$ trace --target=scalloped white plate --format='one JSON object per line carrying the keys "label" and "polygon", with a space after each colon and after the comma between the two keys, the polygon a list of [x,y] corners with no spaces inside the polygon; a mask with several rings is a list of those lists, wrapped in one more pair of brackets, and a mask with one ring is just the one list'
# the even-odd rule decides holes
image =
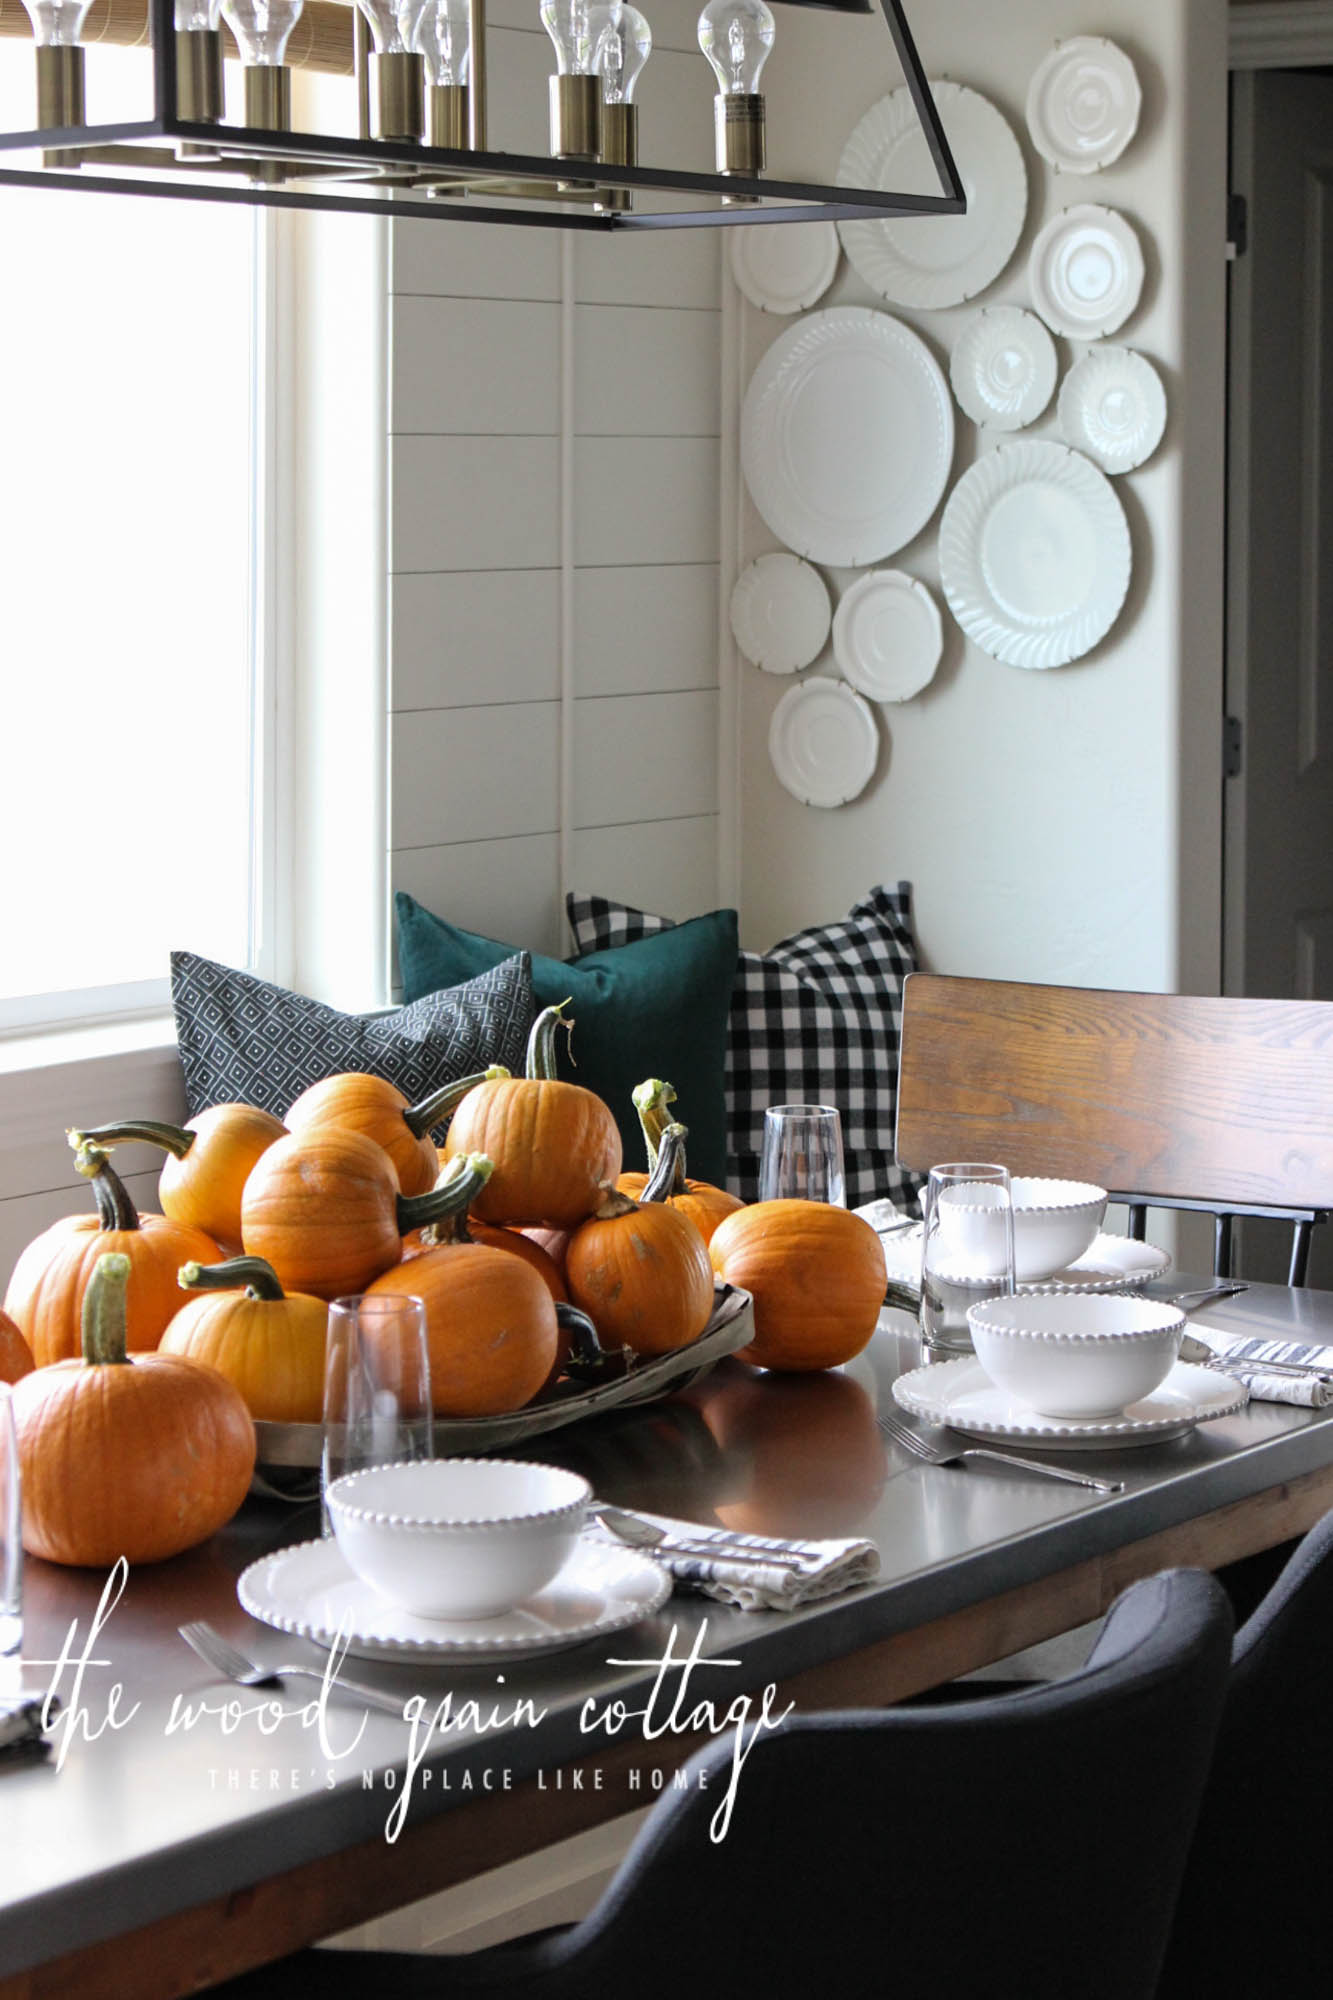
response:
{"label": "scalloped white plate", "polygon": [[1013,431],[1032,423],[1047,406],[1055,387],[1058,366],[1055,346],[1045,325],[1033,314],[1013,305],[983,308],[963,327],[950,358],[950,382],[960,407],[973,422],[1000,431]]}
{"label": "scalloped white plate", "polygon": [[1162,440],[1167,418],[1166,394],[1157,371],[1143,355],[1123,346],[1104,344],[1090,349],[1072,368],[1062,383],[1057,407],[1061,429],[1069,444],[1085,452],[1108,474],[1126,473],[1146,462]]}
{"label": "scalloped white plate", "polygon": [[1068,208],[1045,224],[1033,243],[1028,268],[1030,292],[1037,311],[1054,331],[1075,339],[1097,340],[1114,332],[1132,315],[1140,300],[1144,278],[1143,252],[1135,229],[1121,212],[1090,203]]}
{"label": "scalloped white plate", "polygon": [[[1101,1232],[1085,1254],[1074,1263],[1044,1279],[1018,1285],[1019,1291],[1045,1291],[1053,1289],[1073,1289],[1111,1292],[1130,1289],[1163,1275],[1171,1266],[1171,1256],[1159,1248],[1122,1235]],[[887,1275],[892,1281],[916,1285],[920,1277],[922,1223],[895,1230],[881,1238]],[[969,1281],[964,1277],[953,1277],[950,1281],[966,1287]],[[888,1216],[889,1223],[901,1219],[898,1210]],[[875,1227],[875,1217],[867,1215]]]}
{"label": "scalloped white plate", "polygon": [[832,613],[828,589],[820,573],[799,557],[784,553],[771,553],[759,557],[739,575],[730,599],[730,622],[737,645],[744,657],[766,672],[782,675],[794,673],[814,662],[829,637]]}
{"label": "scalloped white plate", "polygon": [[[1009,262],[1022,231],[1027,209],[1027,175],[1018,141],[1000,111],[982,94],[953,82],[932,79],[930,86],[968,202],[966,215],[840,222],[837,226],[848,257],[867,284],[889,301],[917,309],[943,308],[965,302],[993,282]],[[835,175],[839,185],[927,193],[938,193],[939,183],[909,90],[903,86],[872,106],[850,134]]]}
{"label": "scalloped white plate", "polygon": [[347,1652],[354,1657],[397,1664],[425,1662],[483,1665],[566,1649],[632,1626],[659,1609],[673,1587],[669,1572],[647,1557],[591,1539],[581,1541],[558,1575],[541,1591],[498,1618],[449,1622],[418,1617],[384,1598],[352,1572],[333,1538],[303,1542],[264,1557],[243,1571],[236,1586],[243,1609],[266,1624],[330,1650],[340,1632]]}
{"label": "scalloped white plate", "polygon": [[1027,93],[1025,118],[1036,150],[1058,171],[1086,175],[1102,169],[1120,157],[1137,130],[1141,107],[1141,88],[1132,60],[1114,43],[1103,37],[1078,36],[1056,43],[1033,73]]}
{"label": "scalloped white plate", "polygon": [[953,463],[954,407],[943,373],[919,335],[886,313],[863,307],[838,307],[811,314],[779,335],[757,367],[745,395],[741,423],[741,459],[746,482],[760,515],[777,538],[809,560],[845,567],[865,567],[895,553],[924,528],[940,502]]}
{"label": "scalloped white plate", "polygon": [[825,293],[836,272],[841,250],[835,226],[830,222],[818,221],[804,224],[753,224],[731,230],[731,262],[733,275],[741,292],[761,310],[785,316],[810,307]]}
{"label": "scalloped white plate", "polygon": [[944,636],[939,607],[925,584],[900,570],[876,570],[857,579],[842,595],[833,622],[833,645],[836,662],[850,685],[871,700],[900,703],[920,692],[934,676],[941,655]]}
{"label": "scalloped white plate", "polygon": [[879,736],[874,714],[865,701],[844,682],[821,676],[789,689],[778,703],[770,722],[769,749],[774,769],[782,785],[805,805],[835,808],[857,797],[870,781],[878,758]]}
{"label": "scalloped white plate", "polygon": [[1123,606],[1130,578],[1132,548],[1123,509],[1108,479],[1087,459],[1061,445],[1041,440],[1018,440],[984,455],[957,483],[943,513],[939,544],[941,583],[951,611],[966,634],[991,656],[1018,667],[1047,670],[1086,655],[1109,631]]}
{"label": "scalloped white plate", "polygon": [[1043,1417],[993,1384],[974,1356],[923,1366],[895,1379],[892,1393],[900,1406],[929,1423],[948,1426],[970,1436],[1007,1438],[1056,1450],[1101,1450],[1158,1443],[1183,1435],[1196,1424],[1236,1413],[1248,1401],[1245,1386],[1208,1368],[1178,1361],[1153,1394],[1130,1405],[1119,1417],[1076,1420]]}

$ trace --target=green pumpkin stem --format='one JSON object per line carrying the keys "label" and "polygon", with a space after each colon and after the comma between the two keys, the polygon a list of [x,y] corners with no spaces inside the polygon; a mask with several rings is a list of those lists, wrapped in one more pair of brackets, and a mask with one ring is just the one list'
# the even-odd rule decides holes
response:
{"label": "green pumpkin stem", "polygon": [[91,1365],[118,1365],[127,1363],[126,1289],[130,1272],[130,1259],[122,1252],[108,1252],[99,1257],[94,1266],[84,1293],[81,1312],[81,1340],[83,1361]]}
{"label": "green pumpkin stem", "polygon": [[402,1115],[413,1136],[419,1139],[437,1124],[447,1124],[464,1097],[473,1089],[484,1082],[510,1079],[511,1072],[502,1065],[493,1065],[483,1072],[470,1075],[445,1084],[417,1104],[406,1109]]}
{"label": "green pumpkin stem", "polygon": [[438,1222],[443,1218],[464,1212],[485,1186],[493,1170],[493,1164],[487,1155],[475,1153],[459,1157],[448,1166],[432,1189],[417,1196],[397,1196],[398,1230],[404,1237],[413,1229]]}
{"label": "green pumpkin stem", "polygon": [[158,1146],[176,1158],[183,1158],[197,1139],[197,1133],[172,1124],[158,1121],[132,1119],[112,1123],[85,1131],[67,1130],[67,1140],[76,1151],[86,1143],[109,1149],[120,1143],[141,1142]]}
{"label": "green pumpkin stem", "polygon": [[214,1265],[204,1266],[192,1260],[179,1268],[177,1282],[182,1289],[211,1291],[246,1290],[249,1297],[270,1302],[281,1301],[286,1295],[275,1270],[266,1260],[251,1256],[239,1256]]}
{"label": "green pumpkin stem", "polygon": [[684,1147],[688,1129],[677,1121],[666,1125],[662,1133],[656,1163],[640,1198],[642,1204],[665,1202],[673,1193],[684,1191]]}
{"label": "green pumpkin stem", "polygon": [[676,1101],[676,1092],[670,1083],[660,1079],[650,1078],[636,1086],[632,1093],[632,1102],[637,1113],[644,1139],[647,1156],[647,1170],[650,1176],[655,1169],[662,1134],[669,1121],[668,1106]]}
{"label": "green pumpkin stem", "polygon": [[99,1146],[87,1141],[78,1147],[75,1158],[76,1171],[92,1182],[102,1231],[120,1230],[133,1231],[140,1227],[139,1216],[128,1192],[112,1168],[108,1156]]}
{"label": "green pumpkin stem", "polygon": [[528,1041],[526,1060],[526,1077],[530,1080],[557,1080],[556,1047],[555,1038],[557,1026],[563,1026],[572,1040],[573,1018],[564,1016],[563,1009],[571,1003],[568,996],[564,1001],[541,1010],[533,1024]]}

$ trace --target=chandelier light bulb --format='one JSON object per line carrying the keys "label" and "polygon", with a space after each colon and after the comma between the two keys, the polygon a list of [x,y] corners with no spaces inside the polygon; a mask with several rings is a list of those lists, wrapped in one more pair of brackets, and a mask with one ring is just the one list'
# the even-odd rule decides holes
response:
{"label": "chandelier light bulb", "polygon": [[596,35],[594,58],[595,68],[601,79],[604,106],[632,104],[634,88],[652,50],[651,28],[644,15],[631,4],[601,7],[594,8]]}
{"label": "chandelier light bulb", "polygon": [[424,58],[427,82],[439,87],[458,87],[467,83],[470,65],[470,13],[468,0],[428,0],[410,28],[410,47]]}
{"label": "chandelier light bulb", "polygon": [[405,38],[417,9],[410,7],[399,8],[392,0],[357,0],[357,4],[371,29],[374,52],[378,55],[407,53],[409,44]]}
{"label": "chandelier light bulb", "polygon": [[698,19],[698,43],[716,76],[720,93],[725,96],[758,96],[760,76],[774,42],[775,17],[763,0],[709,0]]}
{"label": "chandelier light bulb", "polygon": [[301,15],[303,0],[222,0],[222,12],[241,52],[243,63],[248,67],[274,68],[284,65],[288,41]]}
{"label": "chandelier light bulb", "polygon": [[597,41],[594,16],[601,16],[605,19],[618,19],[621,9],[619,4],[602,7],[590,5],[588,0],[541,0],[540,19],[556,51],[558,75],[589,76],[594,74]]}
{"label": "chandelier light bulb", "polygon": [[[84,54],[80,41],[92,0],[23,0],[32,25],[35,53],[37,110],[35,119],[39,128],[70,127],[85,123]],[[66,154],[64,164],[79,164],[72,154]]]}
{"label": "chandelier light bulb", "polygon": [[602,88],[597,72],[597,53],[601,35],[607,25],[619,26],[623,0],[610,0],[610,5],[598,5],[595,0],[541,0],[539,15],[556,53],[557,72],[550,80],[550,148],[552,157],[560,159],[596,160],[600,155],[602,140]]}
{"label": "chandelier light bulb", "polygon": [[37,48],[70,48],[78,46],[92,0],[23,0],[32,25],[34,42]]}

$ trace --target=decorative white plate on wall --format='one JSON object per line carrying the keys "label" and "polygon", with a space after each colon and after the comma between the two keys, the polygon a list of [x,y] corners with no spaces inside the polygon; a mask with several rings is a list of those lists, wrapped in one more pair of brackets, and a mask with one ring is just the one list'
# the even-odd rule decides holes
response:
{"label": "decorative white plate on wall", "polygon": [[798,557],[782,552],[757,557],[738,577],[730,601],[730,622],[738,648],[749,661],[767,672],[786,675],[810,665],[821,652],[829,636],[832,614],[828,589],[819,573]]}
{"label": "decorative white plate on wall", "polygon": [[1073,366],[1061,386],[1058,409],[1061,431],[1071,445],[1085,452],[1107,473],[1125,473],[1144,463],[1156,449],[1163,436],[1167,415],[1166,394],[1156,370],[1144,356],[1127,348],[1108,344],[1094,347]]}
{"label": "decorative white plate on wall", "polygon": [[1047,222],[1034,241],[1029,260],[1029,284],[1035,308],[1054,331],[1076,339],[1097,339],[1116,331],[1138,306],[1144,279],[1144,256],[1135,230],[1122,213],[1091,203],[1069,208]]}
{"label": "decorative white plate on wall", "polygon": [[1089,460],[1057,443],[1020,439],[986,454],[959,480],[944,510],[939,541],[941,580],[950,609],[967,636],[995,658],[1028,669],[1060,666],[1088,652],[1108,632],[1123,605],[1131,570],[1130,538],[1123,510],[1108,480]]}
{"label": "decorative white plate on wall", "polygon": [[832,809],[849,801],[863,791],[873,775],[878,757],[879,736],[874,714],[865,701],[842,681],[820,677],[789,689],[779,700],[770,723],[769,747],[772,764],[781,784],[804,804]]}
{"label": "decorative white plate on wall", "polygon": [[950,382],[960,407],[973,422],[1000,431],[1013,431],[1032,423],[1045,409],[1054,390],[1058,367],[1055,347],[1047,328],[1035,315],[1014,305],[982,308],[963,328],[951,354]]}
{"label": "decorative white plate on wall", "polygon": [[945,1425],[971,1435],[1021,1440],[1055,1450],[1106,1449],[1163,1442],[1184,1434],[1197,1423],[1235,1414],[1249,1400],[1245,1386],[1208,1368],[1178,1361],[1158,1389],[1112,1418],[1076,1420],[1043,1417],[992,1383],[977,1359],[965,1357],[916,1369],[895,1379],[892,1392],[899,1405],[931,1424]]}
{"label": "decorative white plate on wall", "polygon": [[787,315],[809,308],[824,294],[836,273],[840,252],[836,228],[831,222],[817,221],[804,224],[752,224],[730,230],[732,271],[739,289],[754,305],[770,313]]}
{"label": "decorative white plate on wall", "polygon": [[[953,306],[976,295],[998,277],[1012,255],[1022,231],[1027,205],[1027,176],[1019,143],[1001,113],[982,94],[953,82],[932,79],[930,87],[967,199],[966,215],[838,222],[837,228],[849,258],[864,281],[889,301],[924,310]],[[904,86],[873,105],[850,134],[835,176],[839,185],[937,194],[939,182],[910,92]]]}
{"label": "decorative white plate on wall", "polygon": [[1026,119],[1036,149],[1058,171],[1083,175],[1095,172],[1119,158],[1137,130],[1141,107],[1141,88],[1132,60],[1114,43],[1104,38],[1080,36],[1056,43],[1032,75],[1027,95]]}
{"label": "decorative white plate on wall", "polygon": [[844,677],[859,693],[881,702],[903,702],[921,691],[934,676],[942,652],[943,632],[939,606],[923,582],[897,570],[885,569],[861,576],[843,593],[833,620],[833,654]]}
{"label": "decorative white plate on wall", "polygon": [[745,396],[741,421],[741,459],[746,483],[759,512],[774,535],[805,558],[842,567],[865,567],[894,553],[922,531],[939,503],[951,469],[954,441],[953,403],[943,373],[920,337],[888,314],[862,307],[840,307],[813,313],[781,334],[759,363]]}

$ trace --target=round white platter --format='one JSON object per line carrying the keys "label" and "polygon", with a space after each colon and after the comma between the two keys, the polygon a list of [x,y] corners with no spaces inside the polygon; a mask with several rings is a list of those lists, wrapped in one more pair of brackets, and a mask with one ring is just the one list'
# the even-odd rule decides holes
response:
{"label": "round white platter", "polygon": [[1132,60],[1114,43],[1103,37],[1079,36],[1057,42],[1032,74],[1027,95],[1025,116],[1035,148],[1057,171],[1085,175],[1104,168],[1120,157],[1137,130],[1141,107],[1141,88]]}
{"label": "round white platter", "polygon": [[950,357],[950,382],[961,410],[975,423],[1000,431],[1015,431],[1033,422],[1044,411],[1054,391],[1058,367],[1055,347],[1047,327],[1033,314],[1013,305],[983,308],[963,327]]}
{"label": "round white platter", "polygon": [[1107,344],[1094,346],[1075,364],[1062,383],[1057,407],[1061,430],[1070,445],[1084,452],[1108,474],[1126,473],[1145,463],[1161,442],[1167,419],[1166,394],[1157,371],[1144,356],[1128,348]]}
{"label": "round white platter", "polygon": [[823,649],[830,632],[832,610],[827,586],[818,572],[798,557],[781,552],[759,556],[738,576],[730,601],[730,622],[737,646],[746,659],[767,672],[786,676],[810,665]]}
{"label": "round white platter", "polygon": [[425,1662],[484,1665],[561,1650],[632,1626],[659,1609],[671,1590],[671,1577],[662,1566],[635,1552],[583,1539],[554,1580],[541,1591],[498,1618],[461,1621],[425,1620],[397,1606],[354,1575],[332,1537],[298,1544],[264,1557],[244,1570],[238,1581],[239,1602],[250,1615],[280,1630],[331,1650],[337,1637],[353,1657],[398,1664]]}
{"label": "round white platter", "polygon": [[845,567],[865,567],[893,554],[920,533],[936,510],[951,470],[954,441],[953,403],[942,372],[920,336],[886,313],[862,307],[844,307],[815,312],[781,334],[757,366],[743,402],[740,452],[746,482],[759,513],[777,538],[809,560]]}
{"label": "round white platter", "polygon": [[1079,204],[1053,217],[1040,231],[1030,251],[1028,272],[1031,297],[1038,313],[1054,331],[1075,339],[1101,339],[1117,330],[1137,308],[1144,280],[1144,263],[1141,245],[1133,226],[1121,212],[1093,204]]}
{"label": "round white platter", "polygon": [[883,568],[857,578],[842,595],[833,619],[833,650],[838,667],[852,687],[870,699],[883,702],[901,702],[911,698],[929,683],[938,666],[943,644],[942,618],[936,601],[925,584],[901,571]]}
{"label": "round white platter", "polygon": [[945,1425],[971,1436],[1010,1439],[1058,1450],[1095,1450],[1159,1443],[1184,1434],[1198,1423],[1234,1414],[1249,1400],[1245,1386],[1206,1367],[1178,1361],[1158,1389],[1113,1418],[1074,1420],[1043,1417],[993,1384],[976,1358],[964,1357],[915,1369],[895,1380],[892,1393],[900,1406],[931,1424]]}
{"label": "round white platter", "polygon": [[772,314],[787,315],[809,308],[824,294],[836,273],[840,252],[837,230],[831,222],[819,221],[802,224],[752,224],[730,231],[732,272],[739,289],[757,307]]}
{"label": "round white platter", "polygon": [[781,784],[805,805],[832,808],[848,802],[864,790],[874,773],[879,747],[878,728],[870,706],[844,682],[821,676],[789,689],[779,700],[770,723],[769,748],[772,764]]}
{"label": "round white platter", "polygon": [[[1023,228],[1027,205],[1027,173],[1017,139],[999,110],[979,92],[939,79],[929,84],[967,199],[966,215],[838,222],[838,229],[850,260],[867,284],[889,301],[920,310],[950,307],[972,298],[997,278],[1011,258]],[[938,194],[939,182],[909,90],[904,86],[873,105],[853,130],[841,156],[836,177],[839,185]]]}
{"label": "round white platter", "polygon": [[[1166,1251],[1123,1235],[1101,1232],[1081,1259],[1043,1280],[1017,1287],[1021,1291],[1072,1289],[1110,1292],[1129,1289],[1164,1275],[1172,1261]],[[881,1238],[887,1276],[896,1282],[916,1285],[920,1277],[922,1224],[898,1230]],[[947,1281],[963,1285],[978,1282],[944,1273]]]}
{"label": "round white platter", "polygon": [[1110,630],[1124,602],[1132,569],[1129,533],[1122,507],[1106,477],[1089,460],[1059,444],[1038,440],[1016,440],[984,455],[957,483],[943,513],[939,543],[941,582],[951,611],[966,634],[992,657],[1023,668],[1044,669],[1065,664],[1087,653]]}

